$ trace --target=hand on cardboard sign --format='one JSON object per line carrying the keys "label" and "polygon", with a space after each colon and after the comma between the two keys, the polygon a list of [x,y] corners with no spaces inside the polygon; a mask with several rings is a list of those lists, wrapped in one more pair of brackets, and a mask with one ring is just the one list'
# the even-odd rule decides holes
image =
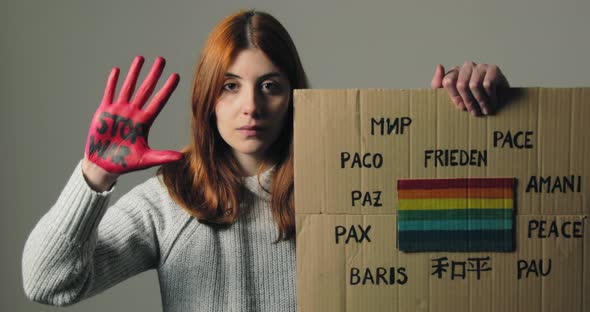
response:
{"label": "hand on cardboard sign", "polygon": [[115,175],[146,168],[164,163],[178,160],[182,158],[182,154],[176,151],[156,151],[149,148],[147,140],[150,127],[155,119],[178,84],[179,76],[175,73],[171,75],[161,90],[156,93],[148,105],[142,108],[152,93],[163,70],[166,61],[160,56],[156,59],[151,69],[132,100],[131,96],[134,90],[141,67],[144,61],[143,57],[137,56],[134,60],[117,99],[113,100],[119,72],[119,68],[113,68],[108,79],[103,98],[92,119],[87,138],[85,153],[85,162],[90,162],[103,169],[111,175]]}
{"label": "hand on cardboard sign", "polygon": [[432,88],[445,88],[454,104],[459,108],[468,110],[472,115],[477,116],[481,113],[485,115],[491,114],[497,106],[497,88],[510,87],[507,80],[500,69],[497,65],[477,64],[471,61],[467,61],[461,66],[455,66],[446,72],[443,66],[439,64],[436,69],[431,84]]}

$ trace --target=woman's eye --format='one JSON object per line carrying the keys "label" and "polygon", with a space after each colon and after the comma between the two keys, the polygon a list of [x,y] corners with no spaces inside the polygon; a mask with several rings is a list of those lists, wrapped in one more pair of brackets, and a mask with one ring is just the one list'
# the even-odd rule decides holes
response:
{"label": "woman's eye", "polygon": [[273,82],[266,82],[262,83],[262,89],[263,91],[272,92],[276,92],[280,90],[279,86],[277,83]]}
{"label": "woman's eye", "polygon": [[223,87],[224,91],[233,91],[237,88],[237,84],[235,83],[225,83]]}

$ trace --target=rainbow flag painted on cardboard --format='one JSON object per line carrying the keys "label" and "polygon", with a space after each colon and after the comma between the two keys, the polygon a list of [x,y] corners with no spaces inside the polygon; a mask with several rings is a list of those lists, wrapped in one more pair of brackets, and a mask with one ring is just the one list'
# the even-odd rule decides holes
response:
{"label": "rainbow flag painted on cardboard", "polygon": [[460,178],[456,179],[398,179],[398,248],[402,251],[410,252],[431,251],[497,251],[506,252],[514,250],[514,218],[513,207],[515,178]]}

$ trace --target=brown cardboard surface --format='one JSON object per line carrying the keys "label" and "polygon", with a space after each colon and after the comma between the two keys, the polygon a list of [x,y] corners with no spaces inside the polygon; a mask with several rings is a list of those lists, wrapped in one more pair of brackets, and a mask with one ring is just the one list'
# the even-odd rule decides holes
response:
{"label": "brown cardboard surface", "polygon": [[[295,201],[297,221],[297,280],[299,311],[588,311],[590,307],[590,258],[587,219],[589,213],[590,175],[590,137],[586,121],[590,119],[590,88],[528,88],[510,90],[502,94],[503,107],[493,116],[475,118],[458,111],[450,102],[445,90],[295,90]],[[448,178],[509,177],[517,179],[515,202],[515,252],[431,252],[403,253],[396,248],[397,178]],[[479,166],[434,166],[434,161],[425,159],[425,150],[475,150],[486,153],[486,163]],[[518,139],[524,139],[528,130],[528,141],[517,141],[522,148],[494,145],[495,130],[503,134],[522,132]],[[381,135],[380,126],[376,122],[389,118],[393,132]],[[352,164],[354,153],[368,154],[366,165]],[[435,273],[437,263],[447,264],[447,272]],[[533,176],[538,182],[552,180],[538,188],[532,187]],[[362,194],[362,199],[353,203],[352,191]],[[342,152],[351,154],[350,160],[342,162]],[[478,264],[490,271],[472,271]]]}

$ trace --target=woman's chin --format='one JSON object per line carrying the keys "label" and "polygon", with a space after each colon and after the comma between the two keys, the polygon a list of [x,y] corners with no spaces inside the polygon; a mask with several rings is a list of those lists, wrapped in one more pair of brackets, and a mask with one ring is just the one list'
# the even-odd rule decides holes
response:
{"label": "woman's chin", "polygon": [[252,156],[257,157],[264,154],[266,150],[266,146],[265,146],[261,144],[255,144],[249,143],[251,144],[244,144],[240,146],[234,147],[233,146],[234,153],[238,153],[244,155]]}

